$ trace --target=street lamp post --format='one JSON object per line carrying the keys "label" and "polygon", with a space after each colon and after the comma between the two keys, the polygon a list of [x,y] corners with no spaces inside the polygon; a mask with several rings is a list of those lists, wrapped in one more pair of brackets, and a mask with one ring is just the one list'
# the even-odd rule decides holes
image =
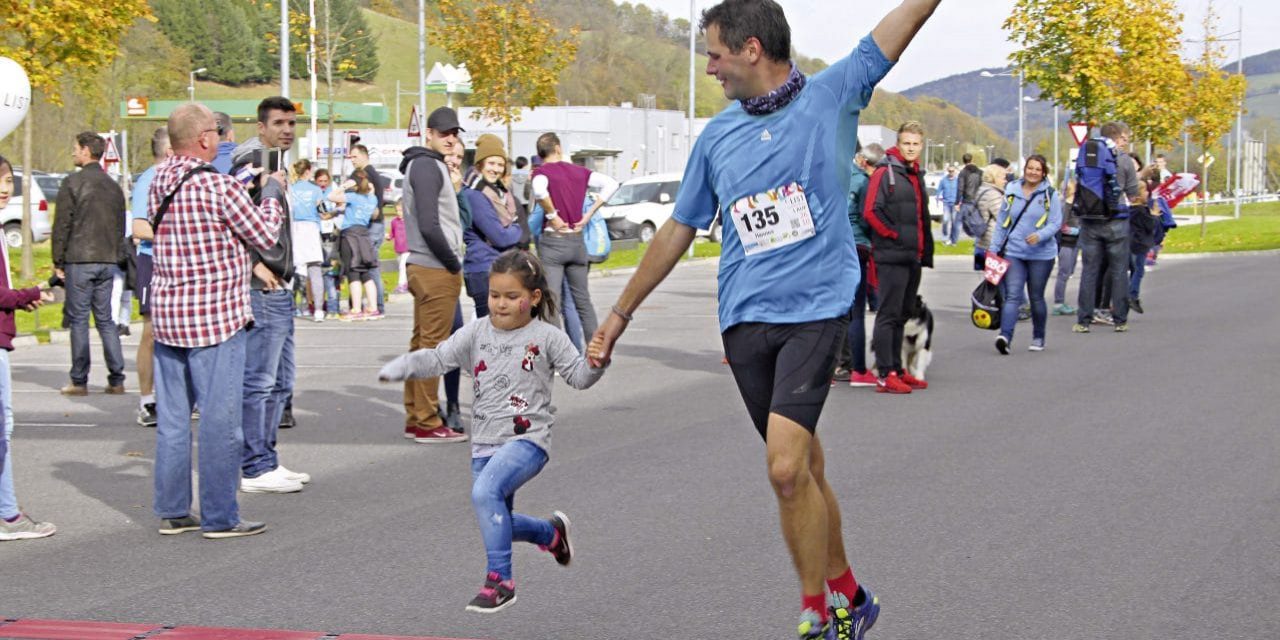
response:
{"label": "street lamp post", "polygon": [[1024,93],[1024,86],[1023,77],[1020,72],[1012,71],[994,74],[985,70],[979,73],[981,77],[989,78],[998,77],[1016,77],[1018,82],[1018,156],[1017,161],[1020,168],[1024,155],[1024,104],[1026,100]]}
{"label": "street lamp post", "polygon": [[195,79],[197,74],[201,74],[207,71],[207,68],[202,68],[191,70],[189,77],[190,79],[188,88],[190,101],[194,103]]}

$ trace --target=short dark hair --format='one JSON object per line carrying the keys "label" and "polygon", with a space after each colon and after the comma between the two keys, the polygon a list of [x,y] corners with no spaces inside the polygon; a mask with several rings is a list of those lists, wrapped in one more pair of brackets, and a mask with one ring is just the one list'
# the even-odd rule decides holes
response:
{"label": "short dark hair", "polygon": [[962,162],[967,165],[967,164],[971,164],[973,160],[973,156],[969,153],[962,154]]}
{"label": "short dark hair", "polygon": [[257,121],[265,124],[268,120],[270,111],[275,110],[279,110],[288,113],[296,113],[296,108],[290,99],[282,96],[273,96],[265,99],[260,102],[257,109]]}
{"label": "short dark hair", "polygon": [[1119,122],[1108,122],[1102,126],[1100,132],[1102,137],[1114,140],[1121,135],[1129,133],[1130,129],[1126,124]]}
{"label": "short dark hair", "polygon": [[518,156],[515,162],[516,169],[522,169],[528,165],[528,159],[523,156]]}
{"label": "short dark hair", "polygon": [[352,152],[358,151],[367,157],[369,155],[369,151],[367,147],[363,144],[358,143],[353,145],[351,149]]}
{"label": "short dark hair", "polygon": [[545,159],[551,154],[555,152],[556,147],[561,145],[561,141],[555,133],[550,132],[542,134],[538,139],[536,144],[538,157]]}
{"label": "short dark hair", "polygon": [[222,112],[214,112],[216,124],[220,129],[219,139],[224,141],[228,139],[232,132],[233,121],[229,114]]}
{"label": "short dark hair", "polygon": [[84,131],[76,135],[76,142],[77,146],[87,148],[93,160],[99,160],[103,155],[105,151],[105,140],[95,132],[91,131]]}
{"label": "short dark hair", "polygon": [[1034,154],[1029,156],[1028,156],[1024,162],[1023,168],[1024,174],[1026,169],[1027,164],[1033,161],[1039,163],[1046,180],[1049,176],[1050,170],[1047,159],[1042,154]]}
{"label": "short dark hair", "polygon": [[784,62],[791,59],[791,31],[782,7],[773,0],[724,0],[723,2],[703,11],[698,29],[705,32],[712,24],[718,27],[720,40],[733,53],[739,53],[750,38],[754,37],[760,42],[765,56],[776,62]]}
{"label": "short dark hair", "polygon": [[550,287],[547,283],[546,271],[536,256],[526,251],[518,249],[511,249],[499,255],[491,266],[490,274],[510,274],[517,278],[525,289],[532,291],[542,291],[541,301],[531,309],[533,318],[547,319],[555,317],[557,312],[555,300]]}
{"label": "short dark hair", "polygon": [[991,161],[991,164],[999,166],[1005,169],[1010,168],[1011,164],[1008,160],[1002,157],[997,157]]}

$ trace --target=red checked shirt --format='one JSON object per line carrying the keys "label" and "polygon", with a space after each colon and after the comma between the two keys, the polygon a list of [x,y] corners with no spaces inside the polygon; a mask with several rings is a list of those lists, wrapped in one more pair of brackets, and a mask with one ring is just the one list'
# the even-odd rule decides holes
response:
{"label": "red checked shirt", "polygon": [[[229,175],[203,171],[192,176],[181,187],[155,233],[153,274],[151,282],[152,320],[155,341],[171,346],[188,348],[213,346],[225,341],[253,320],[250,304],[251,261],[247,245],[266,251],[276,242],[282,223],[282,207],[276,199],[264,199],[260,206],[254,205],[245,187]],[[162,201],[190,170],[205,163],[191,156],[173,156],[159,165],[148,196],[148,215],[151,222]]]}

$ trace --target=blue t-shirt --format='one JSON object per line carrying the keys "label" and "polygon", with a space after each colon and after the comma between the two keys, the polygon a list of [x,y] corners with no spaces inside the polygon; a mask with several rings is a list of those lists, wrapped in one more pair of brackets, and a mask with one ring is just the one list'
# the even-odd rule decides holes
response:
{"label": "blue t-shirt", "polygon": [[735,102],[713,118],[695,144],[677,197],[673,217],[680,223],[702,229],[709,229],[719,210],[729,211],[737,200],[797,182],[804,188],[816,231],[812,238],[747,257],[733,221],[724,219],[719,281],[719,316],[722,332],[742,322],[788,323],[809,322],[837,317],[849,311],[860,276],[854,240],[847,213],[859,113],[870,101],[874,87],[893,66],[870,35],[863,38],[852,54],[812,77],[791,104],[770,115],[750,116]]}
{"label": "blue t-shirt", "polygon": [[937,193],[943,202],[947,204],[953,205],[957,202],[958,194],[958,176],[944,176],[939,182]]}
{"label": "blue t-shirt", "polygon": [[346,199],[345,213],[341,227],[342,230],[357,226],[368,227],[377,204],[376,196],[372,193],[364,195],[349,191],[345,193]]}
{"label": "blue t-shirt", "polygon": [[[148,219],[148,196],[157,168],[153,165],[138,176],[131,194],[131,204],[130,211],[132,219]],[[152,255],[152,241],[144,240],[138,244],[138,254]]]}
{"label": "blue t-shirt", "polygon": [[292,198],[291,211],[293,219],[299,221],[320,222],[317,207],[324,197],[324,191],[317,185],[309,180],[297,182],[290,186],[290,194]]}

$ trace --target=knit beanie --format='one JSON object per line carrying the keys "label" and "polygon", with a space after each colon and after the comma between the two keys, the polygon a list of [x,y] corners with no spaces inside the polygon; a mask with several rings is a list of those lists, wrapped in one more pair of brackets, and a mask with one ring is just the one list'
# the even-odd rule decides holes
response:
{"label": "knit beanie", "polygon": [[478,168],[482,166],[485,159],[496,156],[506,159],[509,166],[510,162],[506,155],[502,140],[497,136],[493,134],[483,134],[477,140],[474,155],[474,165]]}

